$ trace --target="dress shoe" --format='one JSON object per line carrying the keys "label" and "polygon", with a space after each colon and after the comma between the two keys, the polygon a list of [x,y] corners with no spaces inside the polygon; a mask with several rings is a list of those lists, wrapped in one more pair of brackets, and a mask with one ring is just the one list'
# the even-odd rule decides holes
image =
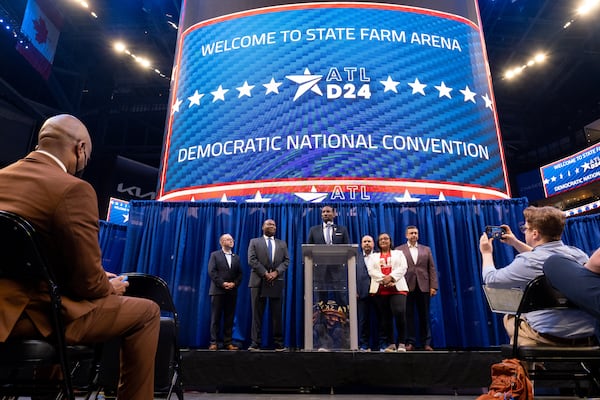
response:
{"label": "dress shoe", "polygon": [[414,345],[412,344],[407,344],[405,347],[406,351],[414,351],[415,349]]}
{"label": "dress shoe", "polygon": [[213,344],[215,343],[211,344],[210,343],[209,350],[214,351],[216,351],[218,349],[217,344]]}
{"label": "dress shoe", "polygon": [[226,346],[226,350],[234,351],[239,350],[239,347],[232,344],[230,344]]}
{"label": "dress shoe", "polygon": [[434,349],[429,345],[425,345],[424,348],[425,351],[433,351]]}
{"label": "dress shoe", "polygon": [[255,344],[251,344],[248,348],[248,351],[254,351],[252,352],[260,351],[260,347],[259,346]]}

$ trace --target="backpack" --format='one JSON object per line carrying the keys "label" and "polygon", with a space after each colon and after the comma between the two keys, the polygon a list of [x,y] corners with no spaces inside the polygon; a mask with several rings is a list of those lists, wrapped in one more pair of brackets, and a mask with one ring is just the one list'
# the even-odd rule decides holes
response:
{"label": "backpack", "polygon": [[489,392],[478,397],[477,400],[490,400],[507,399],[530,400],[534,399],[533,394],[533,385],[519,359],[512,359],[505,359],[500,363],[493,364],[491,368],[491,373],[492,381],[489,387]]}

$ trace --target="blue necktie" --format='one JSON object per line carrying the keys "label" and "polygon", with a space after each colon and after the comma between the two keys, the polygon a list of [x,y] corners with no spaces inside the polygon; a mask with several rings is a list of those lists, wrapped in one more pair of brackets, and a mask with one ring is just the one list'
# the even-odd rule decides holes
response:
{"label": "blue necktie", "polygon": [[273,240],[270,236],[267,241],[267,245],[269,254],[269,259],[272,265],[273,261],[273,246],[272,242]]}

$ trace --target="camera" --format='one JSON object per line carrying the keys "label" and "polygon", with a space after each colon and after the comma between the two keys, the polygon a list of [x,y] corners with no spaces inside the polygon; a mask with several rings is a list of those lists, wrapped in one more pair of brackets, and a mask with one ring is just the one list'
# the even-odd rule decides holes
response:
{"label": "camera", "polygon": [[486,226],[485,228],[485,232],[489,238],[501,239],[502,235],[506,233],[506,229],[499,226]]}

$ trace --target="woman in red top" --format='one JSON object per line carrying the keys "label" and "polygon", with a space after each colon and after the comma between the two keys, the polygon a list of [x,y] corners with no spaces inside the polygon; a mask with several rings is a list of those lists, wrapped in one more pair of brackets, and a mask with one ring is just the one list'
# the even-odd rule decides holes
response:
{"label": "woman in red top", "polygon": [[[386,352],[396,352],[396,343],[398,343],[397,351],[405,352],[405,342],[406,296],[409,290],[404,276],[407,269],[407,261],[402,251],[394,250],[390,236],[386,233],[381,233],[378,238],[379,253],[372,253],[366,261],[368,272],[371,278],[370,293],[374,298],[376,306],[377,317],[379,322],[380,350]],[[395,319],[398,341],[394,342],[392,319]]]}

